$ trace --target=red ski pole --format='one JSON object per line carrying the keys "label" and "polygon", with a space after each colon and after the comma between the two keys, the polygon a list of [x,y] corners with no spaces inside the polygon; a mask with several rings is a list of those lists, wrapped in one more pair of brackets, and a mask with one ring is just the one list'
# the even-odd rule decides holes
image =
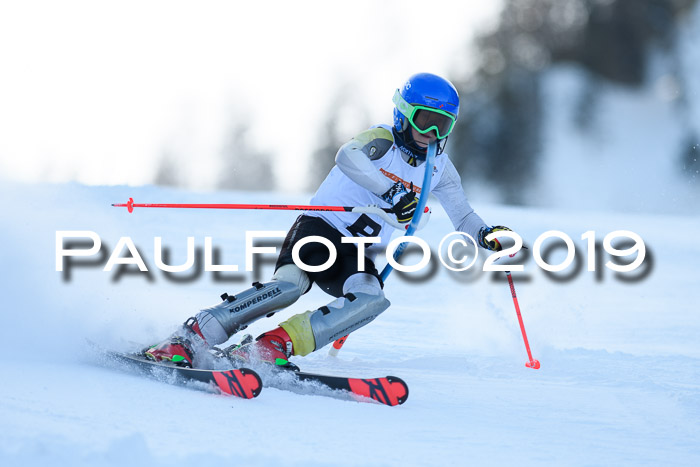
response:
{"label": "red ski pole", "polygon": [[[213,209],[250,210],[284,210],[307,211],[334,211],[358,213],[376,215],[383,219],[384,221],[398,229],[408,229],[410,224],[402,224],[397,221],[390,209],[376,206],[358,206],[354,207],[342,206],[297,205],[250,204],[196,204],[134,203],[132,197],[127,203],[111,204],[115,207],[126,207],[129,213],[133,212],[134,208],[180,208]],[[422,228],[427,223],[428,215],[422,217],[418,229]]]}
{"label": "red ski pole", "polygon": [[530,348],[521,314],[519,305],[513,283],[512,276],[510,271],[506,271],[506,273],[510,287],[513,300],[519,323],[529,360],[525,365],[526,367],[536,369],[540,369],[540,361],[533,359]]}
{"label": "red ski pole", "polygon": [[[140,203],[134,203],[133,198],[129,198],[128,203],[111,204],[115,207],[126,207],[129,213],[133,212],[133,208],[181,208],[212,209],[267,210],[290,210],[321,211],[369,212],[371,208],[365,207],[329,206],[301,205],[283,205],[261,204],[174,204]],[[373,208],[389,213],[391,211],[386,208]]]}

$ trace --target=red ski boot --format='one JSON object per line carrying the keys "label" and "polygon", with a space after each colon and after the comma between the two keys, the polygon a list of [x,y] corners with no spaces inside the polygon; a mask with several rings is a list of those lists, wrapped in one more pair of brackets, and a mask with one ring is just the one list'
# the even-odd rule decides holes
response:
{"label": "red ski boot", "polygon": [[257,362],[270,363],[275,365],[284,367],[295,368],[296,366],[287,360],[293,353],[293,345],[290,337],[286,331],[280,327],[270,331],[262,334],[253,342],[244,340],[243,343],[226,349],[225,352],[229,359],[236,364],[248,364]]}
{"label": "red ski boot", "polygon": [[162,342],[152,346],[144,351],[144,356],[147,358],[157,362],[170,362],[176,365],[190,368],[194,367],[195,347],[199,347],[208,346],[199,328],[199,326],[195,318],[190,318],[185,323],[181,329]]}

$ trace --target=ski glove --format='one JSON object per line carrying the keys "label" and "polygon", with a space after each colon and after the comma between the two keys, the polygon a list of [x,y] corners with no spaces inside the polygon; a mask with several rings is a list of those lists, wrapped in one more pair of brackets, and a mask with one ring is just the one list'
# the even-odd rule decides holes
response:
{"label": "ski glove", "polygon": [[502,247],[500,243],[496,237],[490,241],[486,241],[485,237],[495,232],[504,231],[513,231],[509,228],[504,226],[492,226],[490,227],[481,228],[478,235],[478,242],[481,247],[493,251],[501,251]]}
{"label": "ski glove", "polygon": [[392,205],[391,212],[394,213],[399,223],[406,223],[410,222],[415,212],[417,205],[416,194],[413,190],[413,184],[410,185],[410,193],[402,182],[396,182],[390,189],[381,196],[382,199]]}

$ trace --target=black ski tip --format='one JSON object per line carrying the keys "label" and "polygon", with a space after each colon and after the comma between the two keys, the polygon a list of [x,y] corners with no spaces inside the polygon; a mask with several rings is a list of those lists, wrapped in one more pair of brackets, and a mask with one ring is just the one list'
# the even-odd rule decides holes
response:
{"label": "black ski tip", "polygon": [[239,370],[244,377],[249,376],[257,380],[257,388],[252,389],[252,394],[253,398],[259,396],[262,391],[263,387],[263,383],[261,378],[258,373],[251,369],[247,368],[240,368]]}
{"label": "black ski tip", "polygon": [[386,380],[393,385],[396,384],[403,386],[404,391],[404,395],[397,395],[397,399],[398,405],[405,403],[408,398],[409,393],[409,389],[407,383],[402,379],[398,377],[394,376],[386,376]]}
{"label": "black ski tip", "polygon": [[223,393],[246,399],[251,399],[256,397],[261,393],[263,386],[262,380],[256,371],[246,368],[237,368],[239,369],[221,370],[214,370],[210,372],[212,376],[212,381],[219,389]]}

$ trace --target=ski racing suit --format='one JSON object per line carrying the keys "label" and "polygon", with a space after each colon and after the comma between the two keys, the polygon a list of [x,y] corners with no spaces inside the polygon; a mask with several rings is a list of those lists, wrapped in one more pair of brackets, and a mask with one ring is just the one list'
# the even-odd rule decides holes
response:
{"label": "ski racing suit", "polygon": [[[377,215],[329,211],[307,211],[300,216],[288,232],[276,265],[276,271],[269,282],[259,283],[235,297],[226,297],[222,303],[200,311],[196,318],[203,336],[210,345],[222,344],[232,335],[257,319],[268,316],[291,305],[315,283],[336,299],[324,306],[295,315],[280,324],[292,339],[294,355],[306,355],[367,324],[389,307],[390,303],[384,296],[383,285],[374,263],[377,253],[383,251],[391,239],[394,228]],[[411,184],[418,197],[423,191],[424,161],[417,160],[397,145],[390,126],[380,125],[362,132],[341,147],[336,156],[336,163],[311,200],[312,205],[375,206],[391,208],[390,204],[380,197],[398,181],[410,190]],[[445,152],[435,157],[430,192],[435,195],[450,218],[455,229],[476,238],[480,229],[487,226],[470,205],[463,190],[460,176]],[[292,249],[298,241],[311,235],[318,235],[330,240],[338,252],[337,260],[327,271],[307,272],[298,267],[292,259]],[[299,249],[299,256],[306,265],[322,265],[329,257],[328,247],[318,243],[308,243]],[[364,270],[358,268],[358,247],[354,243],[341,243],[341,237],[380,237],[382,241],[365,247]]]}

